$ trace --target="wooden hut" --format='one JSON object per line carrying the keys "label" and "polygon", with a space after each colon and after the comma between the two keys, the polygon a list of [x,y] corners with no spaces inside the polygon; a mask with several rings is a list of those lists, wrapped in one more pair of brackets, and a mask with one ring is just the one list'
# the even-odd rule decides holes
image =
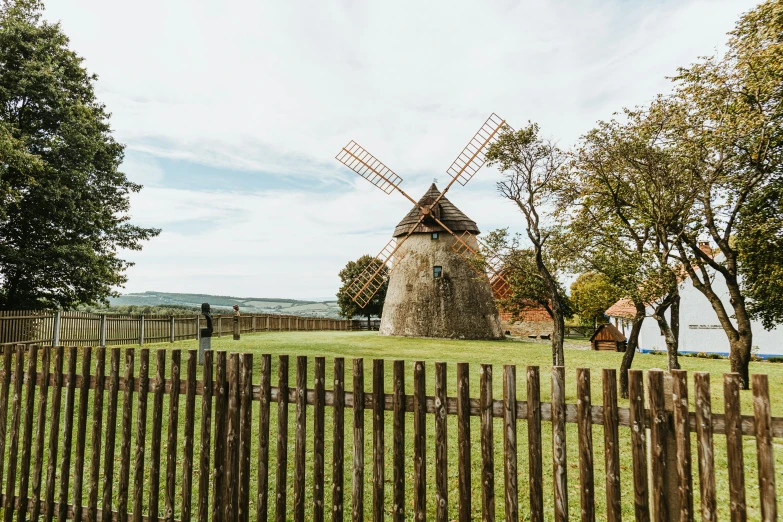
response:
{"label": "wooden hut", "polygon": [[590,339],[592,350],[601,350],[608,351],[625,352],[627,344],[627,340],[624,334],[619,331],[617,327],[610,323],[606,323],[599,326],[596,331]]}

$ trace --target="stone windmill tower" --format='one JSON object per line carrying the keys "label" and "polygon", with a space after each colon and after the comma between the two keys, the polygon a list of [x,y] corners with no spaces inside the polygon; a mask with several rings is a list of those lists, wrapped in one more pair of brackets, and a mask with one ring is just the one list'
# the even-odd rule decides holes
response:
{"label": "stone windmill tower", "polygon": [[452,179],[441,193],[434,184],[418,202],[400,188],[401,178],[359,145],[352,141],[337,154],[337,159],[388,194],[396,190],[415,205],[396,227],[392,239],[348,288],[348,294],[363,308],[387,279],[389,283],[380,330],[381,335],[390,335],[474,339],[495,339],[504,337],[493,296],[504,297],[510,289],[495,256],[489,255],[478,240],[479,229],[476,224],[446,198],[445,194],[455,182],[465,185],[485,163],[485,149],[496,139],[500,130],[506,126],[505,121],[492,114],[447,171]]}

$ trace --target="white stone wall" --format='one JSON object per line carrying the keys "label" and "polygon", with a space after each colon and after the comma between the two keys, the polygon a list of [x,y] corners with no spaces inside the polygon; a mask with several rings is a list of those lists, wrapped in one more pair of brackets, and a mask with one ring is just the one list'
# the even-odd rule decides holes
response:
{"label": "white stone wall", "polygon": [[[707,299],[699,290],[693,287],[691,280],[688,279],[681,284],[680,327],[680,352],[700,352],[729,354],[728,338],[720,324],[716,313]],[[783,355],[783,330],[779,327],[769,331],[765,330],[760,321],[752,321],[753,346],[758,348],[758,353],[764,355]],[[661,333],[656,321],[651,317],[652,308],[648,307],[647,314],[640,333],[639,347],[644,350],[666,350],[665,340]],[[729,300],[728,289],[719,275],[713,282],[713,288],[720,297],[729,314],[733,313]],[[626,332],[631,333],[629,327]],[[670,319],[668,312],[666,317]]]}

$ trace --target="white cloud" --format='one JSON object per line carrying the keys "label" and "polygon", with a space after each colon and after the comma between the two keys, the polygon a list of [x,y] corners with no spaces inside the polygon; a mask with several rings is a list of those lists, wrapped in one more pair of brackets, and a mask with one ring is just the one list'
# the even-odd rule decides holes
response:
{"label": "white cloud", "polygon": [[114,114],[113,123],[120,137],[132,147],[147,137],[165,138],[173,151],[239,165],[274,154],[297,154],[317,162],[329,162],[341,145],[353,137],[397,170],[443,170],[488,114],[494,110],[518,127],[529,119],[540,122],[545,130],[569,142],[621,106],[642,103],[669,87],[665,76],[720,45],[740,12],[754,4],[747,0],[630,3],[610,1],[574,2],[434,2],[352,3],[153,1],[119,3],[96,0],[62,0],[49,4],[48,16],[59,19],[89,68],[100,75],[99,93]]}
{"label": "white cloud", "polygon": [[[354,138],[407,180],[416,198],[433,175],[446,180],[444,171],[492,110],[518,128],[531,119],[566,146],[619,108],[645,103],[670,88],[666,75],[721,46],[740,13],[754,6],[755,0],[698,0],[653,2],[538,0],[519,2],[214,2],[188,0],[119,2],[95,0],[59,0],[48,4],[47,17],[59,20],[89,69],[99,74],[98,93],[111,112],[116,135],[131,151],[222,167],[287,175],[356,177],[332,159],[341,146]],[[302,192],[243,194],[209,194],[150,187],[134,198],[133,220],[171,229],[137,254],[128,289],[185,290],[287,296],[333,293],[337,269],[350,257],[382,248],[393,226],[409,207],[402,198],[386,197],[360,179],[346,195],[313,197]],[[453,200],[485,230],[520,219],[495,197],[488,181],[498,174],[484,171],[485,180],[454,192]],[[151,185],[161,182],[160,174],[152,163],[125,166]],[[182,233],[183,220],[218,219],[201,235],[191,230]]]}
{"label": "white cloud", "polygon": [[[133,207],[139,224],[163,227],[163,233],[148,244],[142,252],[128,252],[125,257],[138,263],[129,272],[130,281],[126,289],[133,292],[155,289],[183,292],[297,297],[333,295],[339,285],[337,273],[347,261],[368,253],[376,255],[390,238],[392,229],[411,207],[407,201],[395,195],[386,196],[373,187],[360,185],[356,191],[322,199],[310,193],[288,191],[246,194],[223,192],[208,193],[162,188],[149,188],[133,198]],[[499,227],[515,218],[513,208],[485,197],[476,200],[455,194],[450,198],[468,215],[490,228]]]}
{"label": "white cloud", "polygon": [[164,174],[163,170],[153,158],[137,155],[127,155],[122,164],[122,171],[126,173],[132,181],[146,186],[153,185],[158,185],[163,180]]}

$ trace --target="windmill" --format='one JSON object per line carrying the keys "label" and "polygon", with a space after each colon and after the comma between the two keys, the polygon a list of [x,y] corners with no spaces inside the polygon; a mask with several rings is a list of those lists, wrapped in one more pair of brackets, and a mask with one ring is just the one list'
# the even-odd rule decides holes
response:
{"label": "windmill", "polygon": [[[397,192],[414,204],[414,208],[398,226],[395,235],[357,278],[348,286],[347,293],[360,307],[365,307],[384,283],[389,279],[408,253],[405,244],[417,231],[426,230],[428,223],[452,236],[451,249],[463,259],[470,268],[486,279],[495,298],[505,298],[511,290],[503,274],[501,262],[476,236],[478,230],[475,226],[454,231],[441,214],[442,206],[447,203],[457,211],[444,196],[456,182],[464,186],[472,179],[484,164],[487,147],[498,139],[500,133],[508,124],[493,112],[447,170],[450,180],[443,191],[438,192],[435,183],[420,201],[415,200],[400,187],[402,178],[357,143],[351,140],[337,155],[336,159],[387,194]],[[472,222],[460,212],[464,219]]]}

